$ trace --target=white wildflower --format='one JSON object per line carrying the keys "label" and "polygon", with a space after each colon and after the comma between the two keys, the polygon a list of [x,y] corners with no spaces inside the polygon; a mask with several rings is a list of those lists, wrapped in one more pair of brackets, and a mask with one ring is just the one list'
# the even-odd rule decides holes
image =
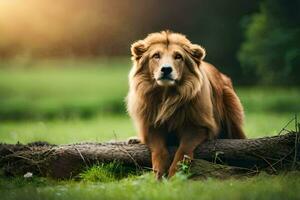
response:
{"label": "white wildflower", "polygon": [[31,178],[33,175],[34,174],[30,172],[26,172],[28,173],[24,174],[24,178]]}

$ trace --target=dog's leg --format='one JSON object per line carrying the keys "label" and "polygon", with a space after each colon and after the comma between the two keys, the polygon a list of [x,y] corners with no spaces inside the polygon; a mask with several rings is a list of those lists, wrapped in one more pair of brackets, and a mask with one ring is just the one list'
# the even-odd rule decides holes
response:
{"label": "dog's leg", "polygon": [[164,174],[166,174],[168,168],[170,164],[169,153],[166,144],[164,133],[157,130],[153,130],[151,131],[150,131],[147,138],[146,143],[150,149],[151,153],[152,163],[152,168],[154,172],[157,179],[160,180]]}
{"label": "dog's leg", "polygon": [[208,138],[207,133],[207,131],[203,129],[200,130],[195,132],[196,131],[187,131],[182,134],[181,133],[180,143],[175,155],[172,163],[169,169],[168,179],[169,178],[171,177],[176,173],[178,165],[177,167],[179,161],[182,161],[185,155],[193,159],[193,152],[197,146],[201,144]]}

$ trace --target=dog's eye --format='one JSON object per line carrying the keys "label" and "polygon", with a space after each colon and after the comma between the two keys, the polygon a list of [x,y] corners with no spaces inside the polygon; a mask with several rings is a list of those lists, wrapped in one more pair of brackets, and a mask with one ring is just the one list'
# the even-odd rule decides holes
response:
{"label": "dog's eye", "polygon": [[182,55],[178,54],[176,54],[175,57],[176,60],[180,60],[183,59]]}
{"label": "dog's eye", "polygon": [[151,57],[155,59],[160,59],[160,54],[159,53],[156,53]]}

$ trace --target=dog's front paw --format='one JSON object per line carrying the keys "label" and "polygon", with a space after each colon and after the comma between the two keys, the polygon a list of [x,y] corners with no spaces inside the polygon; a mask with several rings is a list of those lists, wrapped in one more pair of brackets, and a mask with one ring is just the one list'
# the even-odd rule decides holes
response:
{"label": "dog's front paw", "polygon": [[175,175],[177,171],[177,167],[172,166],[169,168],[168,175],[168,179],[169,179]]}
{"label": "dog's front paw", "polygon": [[156,180],[161,181],[163,178],[165,174],[162,172],[158,171],[154,171],[155,177]]}
{"label": "dog's front paw", "polygon": [[127,139],[127,144],[140,144],[141,142],[141,141],[138,137],[134,136]]}

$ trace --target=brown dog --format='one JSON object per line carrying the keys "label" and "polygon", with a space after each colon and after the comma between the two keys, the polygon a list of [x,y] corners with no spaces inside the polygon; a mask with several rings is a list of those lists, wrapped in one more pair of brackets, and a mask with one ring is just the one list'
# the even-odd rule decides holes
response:
{"label": "brown dog", "polygon": [[[183,35],[166,31],[159,32],[148,35],[144,40],[140,40],[134,43],[131,48],[133,66],[129,75],[130,88],[127,98],[127,105],[128,111],[134,122],[142,142],[148,145],[151,151],[153,169],[158,180],[168,171],[169,178],[174,175],[176,171],[178,162],[186,155],[192,158],[194,149],[208,139],[217,137],[228,138],[246,138],[242,129],[243,117],[243,109],[239,99],[233,89],[230,78],[219,72],[215,67],[208,63],[203,61],[206,54],[205,50],[200,46],[192,43]],[[171,163],[167,146],[174,141],[178,143],[179,147],[172,162]]]}

